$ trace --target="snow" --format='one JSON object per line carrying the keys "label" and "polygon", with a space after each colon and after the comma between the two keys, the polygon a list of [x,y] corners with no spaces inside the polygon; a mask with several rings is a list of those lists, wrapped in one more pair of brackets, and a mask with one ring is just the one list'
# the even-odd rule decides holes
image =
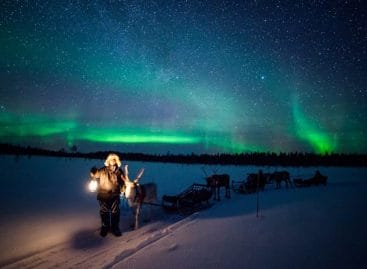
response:
{"label": "snow", "polygon": [[103,160],[70,159],[43,157],[0,156],[1,167],[0,172],[0,268],[7,268],[199,268],[366,268],[367,230],[366,206],[367,202],[367,168],[323,167],[298,168],[294,167],[215,166],[128,162],[131,176],[143,166],[146,170],[141,183],[152,181],[158,184],[159,197],[165,194],[175,194],[190,186],[193,182],[204,183],[204,170],[208,173],[228,173],[232,180],[244,179],[247,173],[259,171],[270,172],[277,170],[288,170],[292,177],[310,178],[317,169],[329,177],[328,185],[305,188],[276,189],[271,185],[266,186],[265,191],[259,193],[259,211],[257,215],[257,194],[245,195],[233,192],[231,199],[226,199],[222,190],[222,201],[211,201],[211,207],[188,216],[169,213],[156,206],[151,206],[152,217],[148,222],[149,205],[143,209],[143,222],[138,230],[131,230],[132,215],[126,204],[122,202],[121,227],[123,234],[120,238],[109,234],[106,238],[101,238],[98,233],[99,226],[98,205],[94,194],[87,191],[88,172],[92,166],[103,166]]}

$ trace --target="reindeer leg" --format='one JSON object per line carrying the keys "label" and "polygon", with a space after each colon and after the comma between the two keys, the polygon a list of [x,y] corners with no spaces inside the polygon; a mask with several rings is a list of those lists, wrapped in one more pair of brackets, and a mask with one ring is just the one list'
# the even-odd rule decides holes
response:
{"label": "reindeer leg", "polygon": [[129,225],[130,228],[135,229],[135,223],[136,215],[136,211],[137,211],[135,206],[133,206],[132,208],[131,206],[132,213],[132,217],[131,221]]}
{"label": "reindeer leg", "polygon": [[211,187],[211,191],[213,196],[213,200],[216,200],[216,194],[215,187],[211,186],[210,189]]}
{"label": "reindeer leg", "polygon": [[135,224],[134,228],[135,230],[139,228],[139,220],[141,208],[141,204],[140,203],[137,207],[135,215]]}

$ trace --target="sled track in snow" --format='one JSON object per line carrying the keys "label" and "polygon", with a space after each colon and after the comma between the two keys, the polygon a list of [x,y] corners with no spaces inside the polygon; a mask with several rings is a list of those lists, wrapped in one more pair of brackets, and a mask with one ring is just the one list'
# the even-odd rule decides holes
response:
{"label": "sled track in snow", "polygon": [[102,267],[104,268],[110,268],[115,264],[125,260],[126,259],[132,256],[146,247],[156,242],[172,233],[177,230],[195,222],[196,213],[193,214],[171,225],[156,232],[154,232],[147,238],[134,248],[123,251],[120,255],[116,256],[114,260],[110,263]]}
{"label": "sled track in snow", "polygon": [[101,238],[97,231],[92,231],[87,235],[79,239],[74,248],[70,247],[70,241],[32,254],[26,257],[11,261],[7,264],[3,265],[2,268],[7,269],[23,268],[27,269],[36,268],[110,268],[116,264],[125,260],[147,247],[172,233],[177,230],[193,223],[196,222],[197,212],[187,217],[177,220],[167,224],[167,222],[154,222],[144,225],[138,230],[123,232],[122,236],[117,238],[109,234],[106,238]]}

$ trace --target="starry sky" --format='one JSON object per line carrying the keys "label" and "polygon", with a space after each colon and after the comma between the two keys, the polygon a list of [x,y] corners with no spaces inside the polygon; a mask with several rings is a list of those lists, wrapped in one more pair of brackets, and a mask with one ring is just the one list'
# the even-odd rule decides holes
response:
{"label": "starry sky", "polygon": [[266,152],[367,153],[367,87],[366,65],[367,47],[366,4],[364,0],[337,1],[299,1],[295,0],[275,1],[219,1],[215,0],[151,1],[24,1],[2,0],[0,6],[0,142],[54,149],[68,149],[75,144],[80,152],[100,150],[152,153],[221,153]]}

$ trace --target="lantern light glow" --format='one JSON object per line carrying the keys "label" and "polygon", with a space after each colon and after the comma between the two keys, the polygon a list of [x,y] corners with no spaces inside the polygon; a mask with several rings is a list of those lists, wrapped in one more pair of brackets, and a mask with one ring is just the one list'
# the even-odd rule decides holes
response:
{"label": "lantern light glow", "polygon": [[97,188],[98,188],[98,184],[96,180],[91,180],[88,185],[89,191],[92,192],[96,192]]}

